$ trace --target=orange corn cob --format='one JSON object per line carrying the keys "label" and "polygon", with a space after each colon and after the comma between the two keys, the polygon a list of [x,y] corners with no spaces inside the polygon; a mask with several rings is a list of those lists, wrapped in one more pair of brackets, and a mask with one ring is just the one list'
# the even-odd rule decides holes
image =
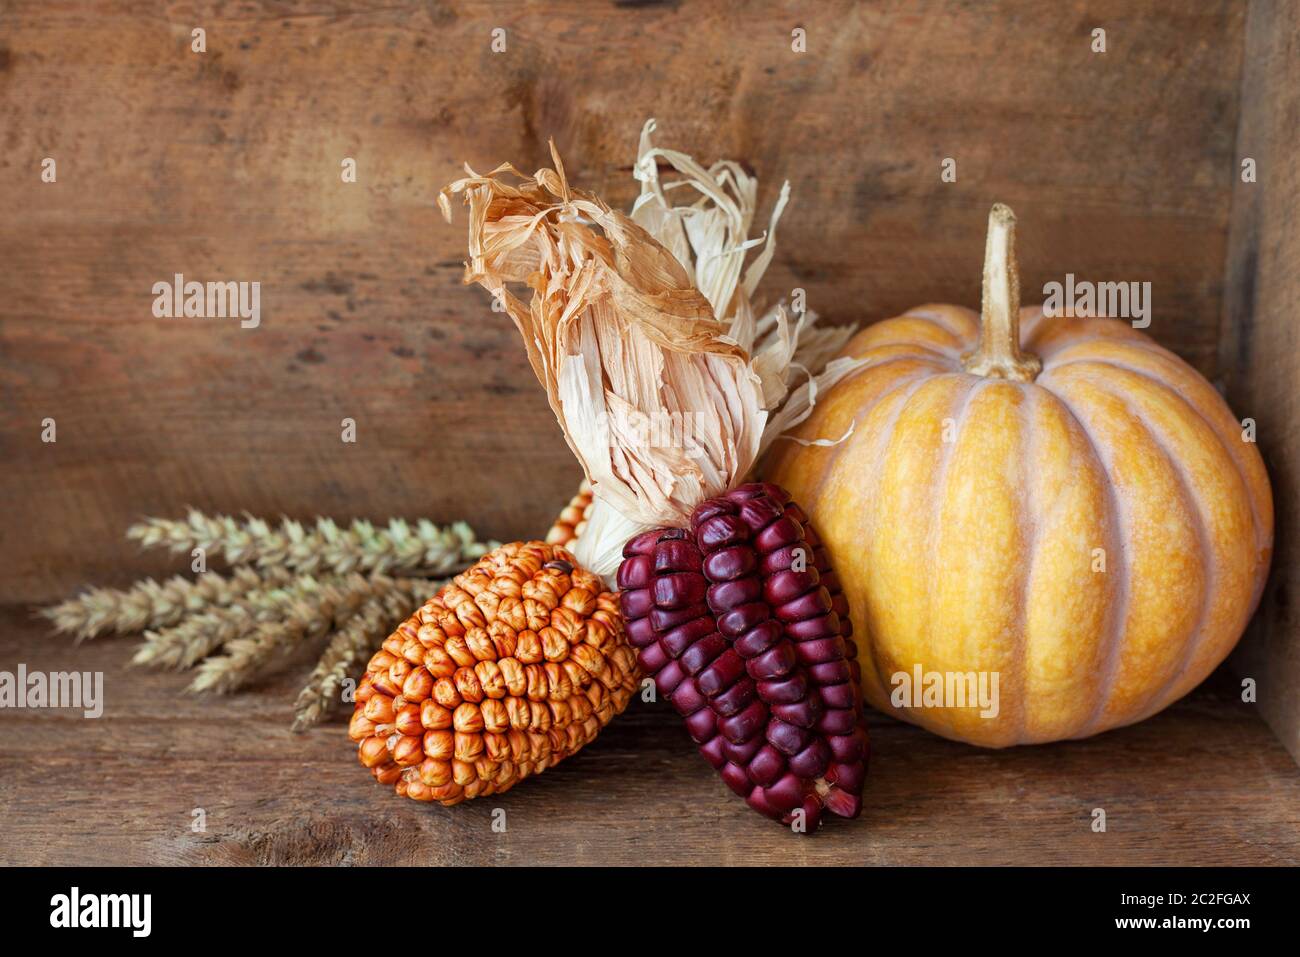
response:
{"label": "orange corn cob", "polygon": [[358,757],[380,783],[393,785],[398,795],[450,805],[472,798],[502,792],[579,750],[627,705],[641,680],[634,649],[627,642],[616,593],[606,590],[599,577],[576,566],[570,554],[558,546],[535,542],[504,544],[451,581],[392,633],[372,658],[357,690],[349,734],[358,744]]}

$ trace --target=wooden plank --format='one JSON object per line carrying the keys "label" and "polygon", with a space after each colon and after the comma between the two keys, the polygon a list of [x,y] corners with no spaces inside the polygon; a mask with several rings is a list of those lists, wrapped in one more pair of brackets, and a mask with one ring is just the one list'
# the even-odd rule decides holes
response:
{"label": "wooden plank", "polygon": [[[125,525],[143,513],[176,513],[185,505],[266,515],[467,518],[485,534],[509,539],[542,532],[579,477],[507,324],[458,281],[464,226],[442,226],[431,201],[463,161],[537,168],[553,135],[575,179],[622,205],[635,193],[629,170],[642,121],[657,115],[663,142],[707,157],[737,157],[762,177],[767,202],[785,176],[794,189],[767,291],[807,288],[810,304],[837,322],[878,319],[927,300],[976,301],[986,208],[999,199],[1019,210],[1026,291],[1061,275],[1154,282],[1155,337],[1214,374],[1244,13],[1238,3],[942,2],[779,4],[398,3],[264,3],[171,5],[164,13],[122,0],[61,4],[16,0],[0,13],[0,449],[0,602],[56,597],[87,581],[122,583],[161,566],[137,559],[120,541]],[[231,321],[153,319],[151,286],[179,272],[192,279],[261,281],[263,325],[242,331]],[[358,419],[358,445],[339,443],[342,417]],[[342,157],[358,159],[359,183],[340,182]],[[1108,29],[1108,53],[1090,52],[1092,28]],[[190,52],[192,27],[207,30],[207,54]],[[41,183],[40,161],[57,159],[58,183]],[[940,182],[942,158],[958,160],[958,182]],[[58,444],[39,442],[44,418],[57,420]],[[490,52],[492,28],[507,30],[507,52]],[[793,28],[807,30],[808,53],[791,52]]]}
{"label": "wooden plank", "polygon": [[[1239,702],[1233,677],[1225,674],[1150,721],[1085,741],[993,752],[960,745],[873,713],[871,725],[873,752],[865,812],[857,822],[832,822],[813,838],[796,837],[748,810],[700,759],[668,705],[637,702],[582,753],[507,793],[445,810],[397,798],[360,768],[341,721],[296,736],[287,730],[301,665],[256,691],[221,700],[177,696],[186,676],[122,671],[134,643],[108,638],[81,646],[48,636],[19,609],[0,609],[0,661],[45,671],[75,669],[105,672],[104,717],[87,721],[74,712],[0,710],[0,864],[940,864],[1300,864],[1300,774],[1252,708]],[[192,810],[206,810],[207,831],[191,831]],[[506,810],[506,833],[491,830],[496,808]],[[1091,830],[1096,807],[1106,810],[1106,832]]]}
{"label": "wooden plank", "polygon": [[1300,594],[1300,513],[1297,509],[1297,491],[1300,487],[1300,435],[1294,426],[1300,414],[1300,335],[1296,332],[1300,306],[1300,158],[1296,150],[1296,131],[1300,116],[1300,24],[1294,4],[1279,0],[1251,0],[1248,24],[1236,164],[1248,158],[1256,162],[1257,182],[1238,182],[1234,191],[1225,302],[1225,328],[1221,356],[1228,395],[1239,415],[1256,419],[1259,446],[1271,476],[1277,513],[1272,573],[1259,610],[1233,661],[1238,674],[1256,679],[1261,708],[1282,741],[1300,761],[1300,646],[1295,605]]}

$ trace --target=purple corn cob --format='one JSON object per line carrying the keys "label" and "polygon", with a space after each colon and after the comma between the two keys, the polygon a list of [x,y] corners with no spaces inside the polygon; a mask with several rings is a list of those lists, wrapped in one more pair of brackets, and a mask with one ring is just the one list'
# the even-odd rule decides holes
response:
{"label": "purple corn cob", "polygon": [[850,819],[860,812],[868,749],[858,690],[859,671],[846,602],[825,552],[802,511],[778,485],[754,482],[699,505],[692,514],[691,529],[667,528],[644,533],[626,543],[617,582],[629,639],[638,650],[640,664],[686,721],[688,732],[726,783],[758,812],[789,824],[802,807],[807,833],[817,828],[824,810]]}

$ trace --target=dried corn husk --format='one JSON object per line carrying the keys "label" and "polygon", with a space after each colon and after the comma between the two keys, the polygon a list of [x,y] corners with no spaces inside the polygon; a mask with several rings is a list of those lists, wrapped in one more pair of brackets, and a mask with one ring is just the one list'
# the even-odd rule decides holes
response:
{"label": "dried corn husk", "polygon": [[[527,177],[507,163],[484,176],[472,172],[442,190],[438,205],[450,220],[450,197],[461,193],[469,210],[469,254],[465,278],[492,291],[513,319],[569,443],[585,470],[595,497],[584,533],[572,546],[581,565],[608,577],[618,567],[623,541],[651,526],[685,523],[695,505],[741,482],[766,446],[809,414],[818,390],[857,368],[856,360],[825,361],[851,336],[853,329],[815,330],[816,315],[807,311],[793,323],[780,303],[756,319],[751,299],[773,254],[776,225],[789,197],[785,183],[763,236],[751,239],[758,183],[735,162],[722,161],[706,169],[685,154],[653,147],[654,120],[644,126],[634,173],[642,189],[629,217],[611,209],[596,196],[570,186],[553,143],[554,166]],[[683,177],[662,183],[656,166],[661,157]],[[533,290],[527,304],[509,290],[521,283]],[[752,248],[759,251],[746,268],[745,259]]]}
{"label": "dried corn husk", "polygon": [[[587,472],[594,492],[629,518],[649,525],[667,516],[684,520],[696,500],[719,492],[752,464],[758,452],[763,419],[761,383],[738,344],[726,339],[727,326],[714,318],[710,302],[693,286],[683,266],[637,224],[590,194],[568,187],[558,155],[552,151],[557,170],[541,169],[533,181],[514,188],[497,178],[503,171],[520,175],[507,164],[485,177],[471,176],[447,187],[450,193],[465,191],[470,211],[470,261],[466,279],[484,284],[501,301],[523,335],[531,362],[570,443]],[[683,413],[707,416],[709,425],[692,457],[683,446],[651,448],[631,434],[633,412],[680,420]],[[506,288],[513,282],[529,282],[535,292],[528,306]]]}

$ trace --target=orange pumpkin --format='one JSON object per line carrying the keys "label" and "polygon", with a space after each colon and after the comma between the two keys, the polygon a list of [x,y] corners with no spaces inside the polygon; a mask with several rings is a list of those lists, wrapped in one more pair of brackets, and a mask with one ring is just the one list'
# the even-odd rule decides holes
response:
{"label": "orange pumpkin", "polygon": [[[860,642],[864,693],[873,705],[945,736],[991,747],[1083,737],[1144,719],[1199,684],[1232,649],[1259,600],[1271,555],[1273,508],[1268,479],[1257,448],[1215,390],[1190,366],[1126,323],[1106,318],[1044,318],[1042,308],[1020,309],[1014,253],[1014,215],[997,205],[990,217],[982,316],[952,305],[928,305],[866,328],[843,351],[869,363],[830,391],[795,435],[805,438],[851,436],[829,448],[780,443],[766,473],[805,505],[835,558]],[[998,711],[947,696],[922,707],[913,679],[964,675],[997,674]]]}

